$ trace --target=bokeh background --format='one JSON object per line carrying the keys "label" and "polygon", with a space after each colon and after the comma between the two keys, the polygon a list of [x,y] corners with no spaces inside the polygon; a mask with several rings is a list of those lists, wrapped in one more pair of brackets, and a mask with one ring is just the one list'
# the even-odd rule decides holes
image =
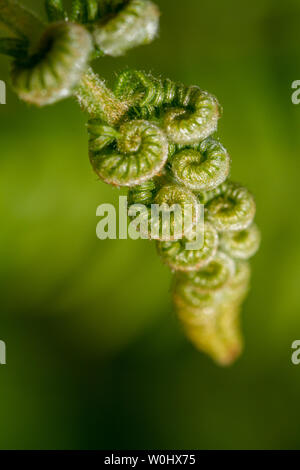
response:
{"label": "bokeh background", "polygon": [[[232,178],[245,184],[255,193],[257,202],[257,221],[262,230],[263,240],[260,251],[253,261],[252,289],[243,309],[243,328],[247,347],[240,360],[230,368],[222,369],[192,347],[185,338],[173,312],[170,299],[170,273],[156,256],[154,244],[144,241],[99,241],[96,237],[96,207],[103,202],[117,204],[119,191],[97,181],[91,169],[87,155],[86,119],[72,99],[37,111],[18,101],[8,86],[7,105],[0,106],[0,338],[7,343],[7,366],[0,366],[0,449],[300,449],[300,367],[291,363],[291,343],[300,337],[299,157],[300,151],[300,107],[291,103],[291,82],[300,78],[300,58],[299,39],[300,5],[298,0],[254,0],[248,3],[235,0],[156,0],[162,10],[160,39],[151,45],[138,49],[119,59],[104,58],[97,63],[96,69],[111,85],[116,71],[128,66],[152,71],[189,84],[197,84],[217,95],[224,108],[219,133],[233,160]],[[9,60],[0,57],[0,79],[9,82]],[[39,11],[42,1],[25,1]]]}

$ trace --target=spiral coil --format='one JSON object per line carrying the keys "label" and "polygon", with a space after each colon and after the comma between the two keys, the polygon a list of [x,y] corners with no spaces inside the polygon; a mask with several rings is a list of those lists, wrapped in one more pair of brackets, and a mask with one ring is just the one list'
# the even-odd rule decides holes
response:
{"label": "spiral coil", "polygon": [[251,193],[247,189],[236,183],[230,182],[223,188],[224,190],[221,194],[211,200],[207,206],[207,215],[209,219],[219,231],[240,231],[249,227],[253,220],[256,212],[256,207],[254,199]]}
{"label": "spiral coil", "polygon": [[[88,112],[89,157],[93,169],[102,181],[115,186],[128,188],[128,214],[132,222],[136,222],[135,216],[140,211],[136,228],[141,237],[156,240],[157,250],[163,262],[174,272],[172,294],[178,317],[187,335],[197,348],[207,353],[219,364],[228,365],[238,357],[243,347],[239,323],[241,306],[249,290],[251,269],[248,260],[259,249],[260,233],[254,221],[256,206],[252,194],[244,187],[229,180],[231,159],[226,149],[214,135],[222,110],[216,98],[196,85],[189,86],[136,70],[127,70],[119,74],[113,91],[109,90],[104,83],[89,67],[90,60],[105,54],[117,57],[133,47],[151,42],[157,35],[159,20],[159,10],[151,0],[73,0],[70,13],[62,0],[45,0],[46,13],[51,24],[46,27],[33,16],[16,6],[0,8],[0,17],[16,33],[17,38],[5,38],[0,40],[0,51],[14,57],[12,72],[13,86],[20,98],[27,102],[40,106],[47,105],[74,94],[82,108]],[[37,43],[27,36],[33,28],[32,37],[42,37]],[[188,218],[183,216],[187,206],[189,210]],[[14,20],[23,15],[23,22]]]}
{"label": "spiral coil", "polygon": [[190,190],[184,187],[171,184],[162,185],[160,180],[158,180],[153,190],[139,185],[137,191],[134,190],[129,192],[129,216],[136,217],[136,208],[139,213],[140,205],[143,204],[143,210],[140,216],[141,223],[139,228],[142,238],[169,242],[174,240],[191,239],[195,235],[197,226],[201,216],[198,203],[197,198]]}
{"label": "spiral coil", "polygon": [[163,80],[138,71],[125,71],[119,75],[115,88],[116,95],[119,99],[128,101],[131,105],[131,113],[135,114],[140,117],[149,117],[159,116],[162,122],[162,126],[166,133],[170,142],[177,144],[187,145],[196,143],[202,141],[216,131],[218,120],[221,114],[221,108],[216,98],[207,92],[202,90],[197,86],[187,86],[175,83],[168,79]]}
{"label": "spiral coil", "polygon": [[233,277],[235,270],[235,265],[233,259],[221,252],[218,252],[215,257],[211,260],[209,264],[203,268],[199,270],[186,273],[182,276],[186,281],[186,282],[191,284],[198,288],[199,291],[205,293],[217,290],[221,288]]}
{"label": "spiral coil", "polygon": [[99,126],[99,135],[95,136],[95,125],[89,126],[90,132],[90,159],[94,170],[101,179],[107,183],[117,186],[128,186],[139,185],[144,181],[153,178],[164,166],[168,157],[168,143],[164,134],[160,128],[149,121],[137,120],[126,122],[120,126],[114,140],[112,135],[103,134],[103,127]]}
{"label": "spiral coil", "polygon": [[159,24],[159,11],[156,5],[149,0],[73,0],[71,12],[67,9],[63,0],[45,0],[45,8],[50,25],[46,26],[35,15],[16,3],[9,0],[4,0],[0,7],[0,18],[18,38],[0,38],[0,52],[15,58],[12,69],[11,77],[14,89],[21,99],[31,104],[42,106],[48,105],[72,95],[88,67],[91,60],[105,54],[116,56],[121,55],[131,48],[144,44],[150,43],[157,35]]}
{"label": "spiral coil", "polygon": [[253,223],[250,227],[240,231],[230,231],[222,233],[220,243],[223,250],[232,257],[236,259],[247,259],[251,257],[258,251],[260,243],[260,233],[257,226]]}

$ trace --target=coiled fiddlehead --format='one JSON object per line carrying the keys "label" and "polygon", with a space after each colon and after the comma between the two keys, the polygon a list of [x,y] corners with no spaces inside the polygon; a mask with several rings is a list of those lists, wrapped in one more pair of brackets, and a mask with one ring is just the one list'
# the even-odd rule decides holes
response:
{"label": "coiled fiddlehead", "polygon": [[199,249],[195,249],[189,250],[187,247],[188,240],[184,239],[172,242],[157,242],[157,248],[158,252],[161,257],[163,262],[168,265],[171,269],[181,271],[195,271],[209,264],[215,255],[218,247],[218,235],[216,229],[211,224],[206,223],[204,227],[204,233],[202,245]]}
{"label": "coiled fiddlehead", "polygon": [[108,55],[115,56],[123,55],[127,50],[140,45],[150,43],[157,35],[159,23],[159,11],[155,4],[148,0],[121,0],[113,1],[100,12],[101,17],[93,26],[93,34],[95,42],[101,51]]}
{"label": "coiled fiddlehead", "polygon": [[107,126],[102,126],[101,123],[92,121],[89,126],[90,139],[89,143],[90,153],[90,160],[95,171],[102,180],[110,184],[118,186],[129,186],[138,185],[156,175],[164,166],[168,157],[168,143],[166,137],[161,129],[151,122],[140,120],[123,123],[117,132],[113,129],[108,130]]}
{"label": "coiled fiddlehead", "polygon": [[[12,83],[15,90],[21,99],[37,106],[42,106],[50,104],[70,96],[77,90],[78,101],[89,109],[97,109],[97,95],[95,93],[91,100],[90,77],[85,80],[81,80],[89,65],[89,61],[106,53],[118,55],[130,48],[143,43],[149,43],[157,34],[159,19],[159,11],[155,4],[147,0],[73,0],[71,14],[69,15],[62,0],[45,0],[45,7],[48,19],[52,24],[45,29],[44,23],[31,13],[12,0],[0,0],[0,25],[2,21],[19,38],[5,38],[0,41],[0,51],[15,58],[12,70]],[[111,97],[111,92],[106,89],[105,97],[108,101]],[[124,112],[128,106],[124,103]],[[92,99],[96,100],[92,105]]]}
{"label": "coiled fiddlehead", "polygon": [[51,22],[55,22],[67,20],[68,16],[66,11],[64,8],[63,1],[61,0],[46,0],[45,3],[45,7],[47,16],[49,21]]}
{"label": "coiled fiddlehead", "polygon": [[202,90],[197,86],[192,86],[188,87],[184,85],[175,83],[168,79],[164,80],[158,79],[148,74],[136,71],[127,71],[119,75],[115,88],[115,93],[120,99],[124,99],[132,103],[132,108],[133,112],[138,113],[142,116],[152,116],[155,112],[159,114],[162,121],[162,125],[170,141],[177,144],[186,145],[196,143],[206,138],[217,130],[217,123],[221,113],[221,108],[216,98],[207,92]]}
{"label": "coiled fiddlehead", "polygon": [[231,182],[226,185],[222,194],[212,199],[207,206],[207,214],[209,219],[219,231],[238,231],[246,229],[252,222],[256,211],[256,206],[252,194],[245,188],[236,183]]}
{"label": "coiled fiddlehead", "polygon": [[217,123],[220,116],[219,104],[213,96],[197,87],[189,87],[183,95],[178,97],[178,108],[172,108],[166,111],[163,120],[165,130],[170,140],[177,144],[191,144],[203,140],[217,130]]}
{"label": "coiled fiddlehead", "polygon": [[[200,212],[198,202],[196,197],[191,191],[184,187],[170,184],[161,186],[160,182],[157,182],[154,190],[151,190],[154,199],[150,201],[150,194],[147,190],[147,205],[141,216],[141,224],[140,229],[142,237],[155,240],[166,241],[180,240],[184,238],[190,239],[194,236],[200,217]],[[138,192],[130,191],[130,200],[136,199],[135,205],[142,202],[137,200],[141,193],[141,187],[138,187]],[[136,216],[134,205],[129,207],[129,216]]]}
{"label": "coiled fiddlehead", "polygon": [[219,251],[209,264],[203,268],[197,271],[188,272],[183,275],[183,277],[186,281],[186,282],[190,283],[196,287],[202,292],[208,292],[220,289],[233,277],[235,270],[235,264],[233,260],[227,255]]}
{"label": "coiled fiddlehead", "polygon": [[[219,141],[210,136],[216,131],[221,109],[217,99],[197,86],[188,86],[142,72],[127,70],[119,75],[113,93],[88,65],[89,61],[105,54],[116,56],[137,45],[150,42],[157,34],[159,13],[157,8],[150,0],[73,0],[70,16],[62,0],[44,0],[50,25],[46,30],[44,24],[12,0],[0,0],[0,23],[4,23],[16,36],[0,40],[0,51],[15,58],[12,75],[14,87],[22,100],[42,106],[74,94],[83,110],[89,113],[89,155],[93,168],[102,181],[114,185],[128,187],[129,216],[132,220],[139,208],[143,208],[135,226],[142,237],[156,240],[158,252],[164,262],[174,271],[173,298],[175,309],[187,335],[197,348],[207,353],[219,364],[228,365],[241,353],[242,345],[239,323],[241,305],[249,289],[250,279],[250,267],[246,259],[253,255],[259,246],[260,234],[254,222],[255,204],[253,197],[246,188],[227,180],[230,166],[230,157]],[[205,216],[203,245],[193,244],[198,240],[203,208],[198,205],[203,203]]]}
{"label": "coiled fiddlehead", "polygon": [[174,176],[177,181],[191,189],[198,191],[206,191],[214,189],[224,182],[228,176],[230,168],[230,158],[225,148],[217,141],[209,137],[196,146],[191,148],[185,148],[179,151],[172,157],[171,164],[171,169]]}
{"label": "coiled fiddlehead", "polygon": [[259,247],[260,243],[260,233],[255,223],[251,225],[251,226],[243,230],[239,231],[230,231],[222,233],[220,242],[223,250],[227,253],[234,258],[239,259],[247,259],[253,256],[257,251]]}
{"label": "coiled fiddlehead", "polygon": [[160,79],[141,71],[135,70],[127,70],[122,72],[118,75],[114,90],[117,97],[122,100],[125,100],[131,103],[134,112],[139,115],[151,117],[156,111],[158,111],[165,105],[169,105],[176,102],[177,97],[185,91],[188,88],[184,85],[175,83],[169,79]]}
{"label": "coiled fiddlehead", "polygon": [[197,348],[207,353],[220,365],[228,365],[232,363],[242,351],[243,344],[240,332],[239,320],[240,308],[241,303],[248,289],[249,273],[249,268],[247,263],[243,262],[236,265],[235,273],[229,277],[220,289],[216,290],[211,290],[205,293],[195,285],[178,275],[173,287],[173,298],[174,304],[186,334]]}
{"label": "coiled fiddlehead", "polygon": [[12,69],[12,84],[15,90],[21,99],[27,102],[40,106],[48,105],[67,97],[72,94],[83,73],[85,72],[92,49],[92,43],[90,35],[82,26],[75,24],[61,22],[49,26],[40,41],[35,54],[22,61],[16,59]]}
{"label": "coiled fiddlehead", "polygon": [[140,185],[136,186],[128,192],[128,201],[129,205],[136,204],[143,204],[149,207],[153,203],[155,195],[158,189],[158,182],[157,184],[153,178]]}

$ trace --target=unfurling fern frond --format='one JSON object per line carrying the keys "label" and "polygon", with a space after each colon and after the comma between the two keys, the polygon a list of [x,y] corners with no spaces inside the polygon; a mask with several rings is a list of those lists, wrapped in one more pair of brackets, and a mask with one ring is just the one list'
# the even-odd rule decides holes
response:
{"label": "unfurling fern frond", "polygon": [[159,11],[156,5],[148,0],[127,0],[122,2],[118,1],[116,6],[112,1],[113,7],[108,15],[105,11],[101,13],[98,21],[93,24],[93,34],[95,42],[100,50],[109,55],[114,56],[118,56],[122,55],[130,49],[137,46],[150,43],[157,35],[159,24]]}
{"label": "unfurling fern frond", "polygon": [[5,25],[5,38],[0,39],[0,51],[14,58],[11,75],[13,88],[22,100],[38,106],[48,105],[72,95],[88,114],[89,154],[91,164],[99,179],[114,186],[128,188],[128,213],[136,237],[156,240],[157,250],[162,260],[173,272],[173,301],[180,321],[187,335],[197,348],[207,353],[219,364],[228,365],[238,357],[243,347],[239,323],[241,305],[249,290],[250,278],[250,266],[247,259],[254,255],[260,245],[260,233],[254,222],[256,207],[253,196],[246,188],[229,180],[231,159],[226,149],[214,135],[222,110],[215,96],[195,85],[189,86],[137,70],[127,70],[119,74],[114,90],[110,90],[90,66],[91,61],[104,55],[119,56],[134,47],[151,42],[157,35],[160,15],[157,6],[151,0],[72,0],[70,11],[64,0],[45,0],[45,7],[50,25],[46,25],[33,14],[12,0],[0,0],[0,26]]}
{"label": "unfurling fern frond", "polygon": [[137,120],[124,123],[119,128],[117,132],[112,130],[108,140],[102,138],[109,132],[100,126],[99,133],[95,137],[94,130],[95,126],[90,124],[90,159],[94,170],[101,179],[107,183],[118,186],[131,186],[138,185],[145,181],[154,177],[164,166],[168,157],[168,144],[167,139],[162,130],[153,123],[147,121]]}
{"label": "unfurling fern frond", "polygon": [[76,86],[80,80],[87,67],[92,48],[91,36],[82,26],[75,24],[60,22],[49,26],[40,41],[34,55],[27,57],[22,60],[18,59],[14,62],[12,70],[12,84],[16,92],[22,100],[38,106],[42,106],[50,104],[72,95]]}

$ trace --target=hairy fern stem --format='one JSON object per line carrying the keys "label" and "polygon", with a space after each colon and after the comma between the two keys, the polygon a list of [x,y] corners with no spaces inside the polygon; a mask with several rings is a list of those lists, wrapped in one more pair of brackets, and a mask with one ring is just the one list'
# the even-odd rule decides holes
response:
{"label": "hairy fern stem", "polygon": [[[205,352],[221,365],[229,365],[240,355],[243,346],[239,323],[241,306],[249,289],[250,269],[248,259],[257,252],[260,242],[260,233],[254,221],[256,206],[252,194],[244,187],[230,180],[231,157],[215,134],[223,110],[215,97],[197,86],[189,86],[136,70],[127,70],[118,75],[114,89],[110,90],[90,66],[91,61],[104,55],[119,56],[134,47],[149,43],[157,36],[159,25],[159,10],[151,0],[74,0],[69,11],[63,0],[44,0],[49,24],[45,25],[32,13],[13,0],[0,0],[0,27],[8,36],[0,39],[0,52],[13,58],[11,76],[13,88],[21,99],[30,104],[41,106],[52,104],[66,97],[75,96],[82,110],[88,113],[89,158],[93,169],[102,181],[115,186],[128,188],[129,217],[135,216],[135,204],[143,204],[145,209],[139,231],[142,237],[156,240],[157,251],[162,260],[173,272],[172,294],[174,305],[185,332],[197,348]],[[173,216],[167,236],[164,231],[166,207],[176,205],[183,208],[187,204],[192,208],[191,217],[184,223],[184,230],[178,230],[177,215]],[[202,244],[195,249],[187,248],[187,241],[191,241],[200,224],[199,203],[204,205],[204,232]],[[151,207],[154,203],[164,208],[162,214],[154,220]]]}

